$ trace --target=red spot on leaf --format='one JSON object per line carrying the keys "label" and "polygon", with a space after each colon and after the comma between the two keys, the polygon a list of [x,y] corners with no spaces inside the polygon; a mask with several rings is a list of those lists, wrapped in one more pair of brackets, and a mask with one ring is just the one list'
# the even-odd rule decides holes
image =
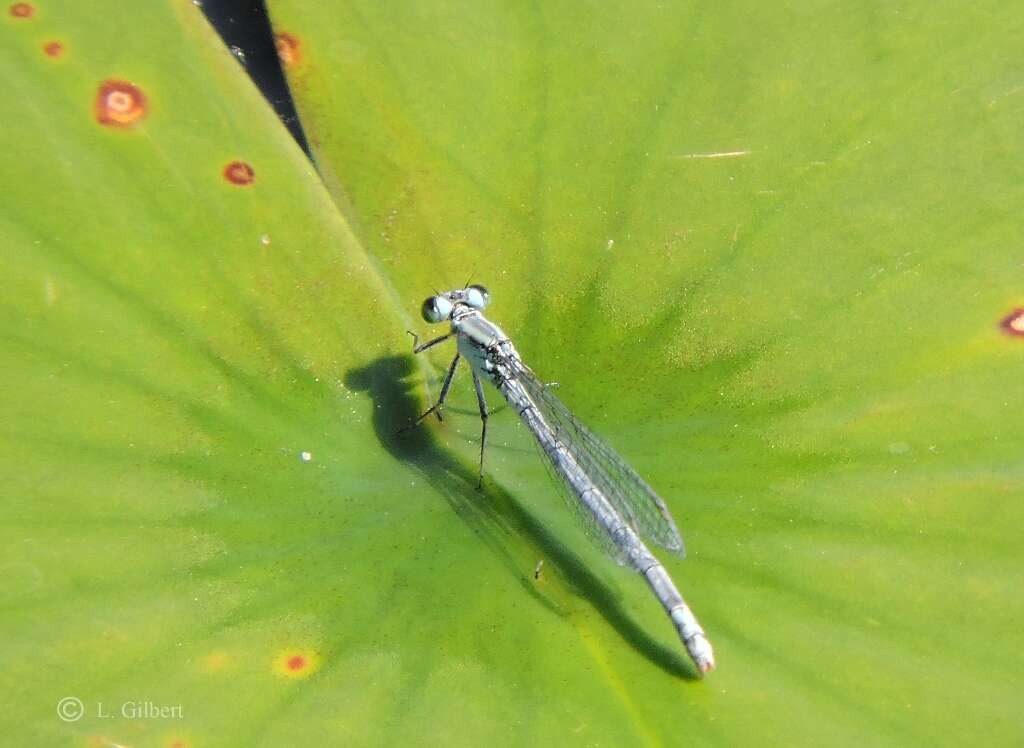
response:
{"label": "red spot on leaf", "polygon": [[1024,308],[1019,308],[1014,310],[1006,317],[1001,321],[1000,325],[1004,331],[1011,335],[1018,336],[1024,336]]}
{"label": "red spot on leaf", "polygon": [[224,177],[230,182],[237,185],[250,185],[254,180],[255,176],[253,168],[248,164],[242,161],[233,161],[225,166],[223,172]]}
{"label": "red spot on leaf", "polygon": [[299,39],[291,34],[283,32],[275,34],[275,44],[278,56],[284,68],[295,68],[301,61],[301,49]]}
{"label": "red spot on leaf", "polygon": [[55,41],[51,41],[44,44],[43,51],[47,56],[54,58],[60,57],[63,53],[65,51],[62,43]]}
{"label": "red spot on leaf", "polygon": [[316,672],[319,662],[318,653],[314,650],[294,648],[290,648],[276,655],[274,662],[274,670],[279,674],[289,679],[304,679]]}
{"label": "red spot on leaf", "polygon": [[107,80],[99,87],[95,103],[96,118],[103,125],[118,127],[128,127],[133,125],[146,115],[148,108],[145,95],[138,87],[126,81],[114,80]]}
{"label": "red spot on leaf", "polygon": [[35,8],[31,4],[23,2],[13,3],[9,8],[10,15],[16,18],[28,18],[35,14]]}

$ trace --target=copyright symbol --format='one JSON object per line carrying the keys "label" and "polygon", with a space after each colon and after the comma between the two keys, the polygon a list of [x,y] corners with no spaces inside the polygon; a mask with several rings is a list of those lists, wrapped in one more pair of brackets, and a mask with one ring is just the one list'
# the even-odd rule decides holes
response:
{"label": "copyright symbol", "polygon": [[60,719],[66,722],[73,722],[78,720],[84,715],[84,706],[82,701],[75,697],[65,697],[58,702],[57,707],[57,713]]}

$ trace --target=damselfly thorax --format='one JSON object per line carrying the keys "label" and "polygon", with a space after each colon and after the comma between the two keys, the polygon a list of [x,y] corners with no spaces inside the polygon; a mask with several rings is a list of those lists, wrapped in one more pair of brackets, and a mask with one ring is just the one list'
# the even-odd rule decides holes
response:
{"label": "damselfly thorax", "polygon": [[452,331],[457,337],[457,351],[469,364],[473,371],[494,383],[513,374],[505,364],[511,360],[520,360],[518,352],[505,333],[496,325],[484,317],[478,310],[463,305],[452,315],[451,326]]}

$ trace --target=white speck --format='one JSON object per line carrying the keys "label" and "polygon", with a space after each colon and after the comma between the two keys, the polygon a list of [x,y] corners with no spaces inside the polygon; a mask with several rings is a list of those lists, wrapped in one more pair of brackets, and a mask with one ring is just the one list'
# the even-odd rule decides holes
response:
{"label": "white speck", "polygon": [[245,59],[245,54],[243,50],[239,46],[235,45],[231,45],[230,48],[231,53],[236,57],[239,61],[244,63]]}
{"label": "white speck", "polygon": [[704,153],[697,153],[685,154],[678,156],[678,158],[689,159],[706,159],[729,158],[734,158],[748,155],[753,151],[747,150],[739,150],[735,151],[720,152]]}
{"label": "white speck", "polygon": [[607,244],[607,249],[609,250],[613,249],[614,245],[614,239],[608,239]]}
{"label": "white speck", "polygon": [[260,243],[264,246],[269,246],[271,243],[271,238],[269,234],[263,234],[260,238]]}
{"label": "white speck", "polygon": [[301,459],[306,462],[308,462],[312,460],[312,455],[311,453],[307,451],[303,451],[301,454]]}

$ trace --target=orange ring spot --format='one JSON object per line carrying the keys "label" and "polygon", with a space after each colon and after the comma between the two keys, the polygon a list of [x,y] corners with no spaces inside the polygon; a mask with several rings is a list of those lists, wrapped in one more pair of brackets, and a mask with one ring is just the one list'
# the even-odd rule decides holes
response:
{"label": "orange ring spot", "polygon": [[52,58],[60,57],[63,54],[64,50],[63,44],[57,41],[50,41],[43,45],[43,53]]}
{"label": "orange ring spot", "polygon": [[101,124],[116,127],[128,127],[135,124],[145,116],[148,110],[146,98],[142,91],[136,86],[128,82],[116,80],[107,80],[98,89],[95,105],[96,118]]}
{"label": "orange ring spot", "polygon": [[284,32],[275,34],[275,44],[278,56],[284,68],[295,68],[301,61],[301,51],[299,39],[291,34]]}
{"label": "orange ring spot", "polygon": [[248,164],[242,161],[234,161],[224,166],[223,175],[225,179],[235,185],[244,186],[251,184],[254,180],[255,176],[253,168]]}
{"label": "orange ring spot", "polygon": [[1005,332],[1014,336],[1024,336],[1024,308],[1019,308],[1014,310],[1005,318],[1001,321],[1000,325]]}
{"label": "orange ring spot", "polygon": [[12,17],[19,18],[29,18],[35,14],[35,8],[31,4],[23,2],[13,3],[9,8],[9,12]]}

